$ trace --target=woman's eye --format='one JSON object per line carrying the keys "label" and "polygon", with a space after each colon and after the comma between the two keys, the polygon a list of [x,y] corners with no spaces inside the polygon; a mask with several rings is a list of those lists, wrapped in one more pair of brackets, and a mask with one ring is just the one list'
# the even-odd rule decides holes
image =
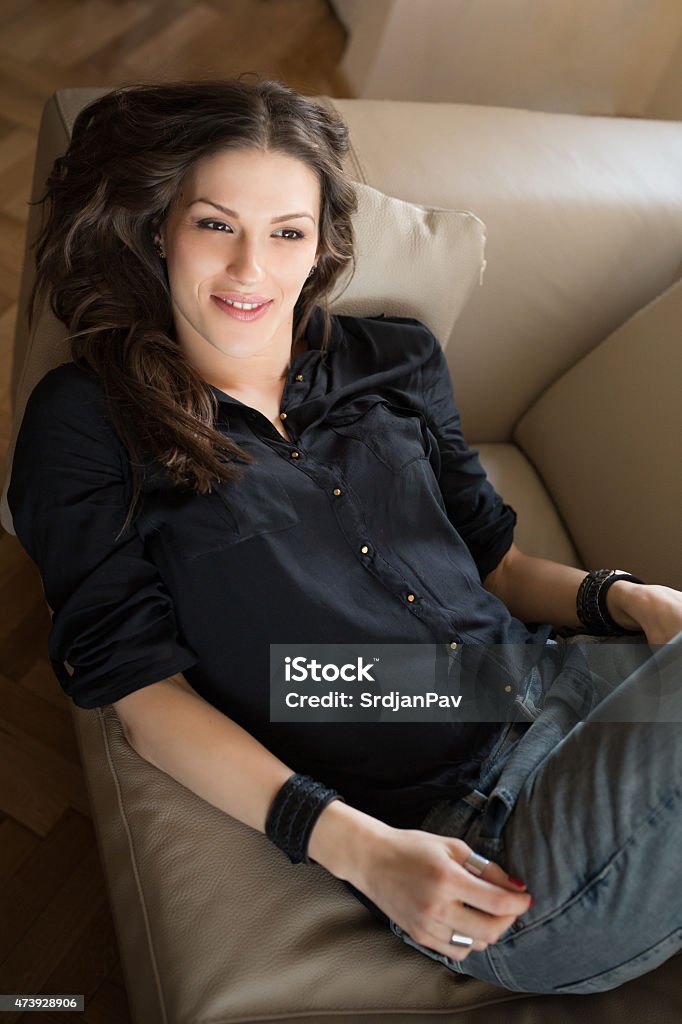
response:
{"label": "woman's eye", "polygon": [[[216,220],[203,220],[198,222],[198,226],[212,230],[218,230],[228,228],[231,233],[231,228],[224,223]],[[304,233],[296,229],[280,229],[277,234],[285,233],[287,237],[287,240],[298,240],[304,238]]]}
{"label": "woman's eye", "polygon": [[228,226],[223,223],[218,221],[212,220],[203,220],[198,222],[198,226],[208,228],[212,230],[214,225],[220,228],[224,228]]}

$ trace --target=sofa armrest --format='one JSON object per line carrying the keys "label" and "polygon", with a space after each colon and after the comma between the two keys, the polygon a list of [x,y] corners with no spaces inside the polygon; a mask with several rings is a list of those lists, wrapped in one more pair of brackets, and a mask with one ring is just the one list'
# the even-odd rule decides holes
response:
{"label": "sofa armrest", "polygon": [[638,312],[550,387],[520,420],[513,437],[537,470],[552,496],[586,567],[624,567],[647,581],[682,588],[682,550],[679,525],[682,518],[682,476],[679,469],[682,432],[682,404],[679,399],[679,383],[682,378],[682,347],[679,342],[682,319],[682,279]]}

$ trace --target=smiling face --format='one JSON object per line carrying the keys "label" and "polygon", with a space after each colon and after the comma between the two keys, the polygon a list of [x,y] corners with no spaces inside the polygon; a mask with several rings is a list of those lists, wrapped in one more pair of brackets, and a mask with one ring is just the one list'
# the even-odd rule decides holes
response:
{"label": "smiling face", "polygon": [[[249,149],[214,154],[199,161],[188,175],[158,235],[164,247],[177,341],[203,378],[216,385],[259,371],[268,379],[286,370],[292,342],[294,307],[317,256],[321,193],[317,174],[303,162],[282,153]],[[266,303],[252,313],[228,305],[224,300],[229,298],[248,303]]]}

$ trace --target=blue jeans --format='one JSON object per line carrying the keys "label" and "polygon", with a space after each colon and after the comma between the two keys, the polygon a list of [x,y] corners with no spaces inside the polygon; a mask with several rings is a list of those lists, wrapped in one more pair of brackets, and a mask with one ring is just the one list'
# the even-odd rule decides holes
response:
{"label": "blue jeans", "polygon": [[461,839],[526,883],[535,903],[496,942],[458,962],[416,942],[392,920],[389,927],[401,940],[458,974],[473,976],[516,992],[586,994],[610,989],[653,969],[682,949],[682,889],[679,882],[682,854],[682,631],[670,643],[651,648],[643,635],[600,639],[580,634],[547,642],[582,656],[587,651],[592,691],[585,705],[585,689],[560,677],[555,687],[531,673],[522,705],[531,728],[510,722],[482,769],[477,789],[459,800],[445,799],[433,806],[419,827],[424,830]]}

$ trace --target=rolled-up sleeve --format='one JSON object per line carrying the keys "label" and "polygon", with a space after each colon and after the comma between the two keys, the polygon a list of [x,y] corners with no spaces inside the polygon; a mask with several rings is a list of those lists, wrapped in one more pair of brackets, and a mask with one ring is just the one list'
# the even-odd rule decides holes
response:
{"label": "rolled-up sleeve", "polygon": [[156,567],[145,553],[144,541],[132,524],[119,538],[131,495],[130,475],[125,457],[125,450],[104,411],[104,397],[97,379],[68,363],[48,372],[31,392],[17,438],[7,496],[16,535],[38,569],[53,619],[47,648],[55,675],[67,695],[81,708],[94,708],[111,703],[138,689],[192,667],[198,659],[179,634],[173,604]]}
{"label": "rolled-up sleeve", "polygon": [[480,463],[477,450],[469,447],[462,432],[459,413],[455,401],[448,364],[438,339],[425,327],[432,339],[432,350],[422,367],[423,402],[429,429],[437,440],[440,458],[439,484],[448,517],[468,547],[482,580],[496,567],[512,544],[517,513],[494,489]]}

